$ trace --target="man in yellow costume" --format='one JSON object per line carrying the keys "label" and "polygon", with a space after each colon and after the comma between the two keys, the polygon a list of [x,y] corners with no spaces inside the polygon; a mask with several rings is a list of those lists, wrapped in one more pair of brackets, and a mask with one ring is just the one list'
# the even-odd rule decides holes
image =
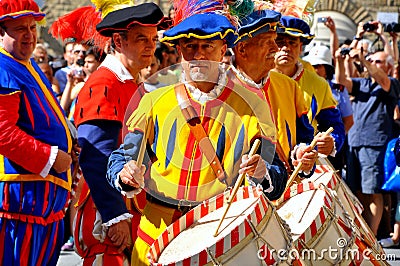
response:
{"label": "man in yellow costume", "polygon": [[[336,152],[340,150],[344,142],[345,135],[344,126],[340,116],[340,112],[336,107],[337,103],[333,96],[328,83],[314,72],[304,68],[299,59],[302,51],[302,46],[308,44],[315,37],[310,32],[310,28],[304,20],[290,16],[282,16],[280,22],[283,27],[283,31],[279,32],[276,41],[279,49],[275,57],[276,69],[280,72],[290,77],[298,83],[303,93],[308,110],[308,117],[316,132],[320,132],[317,136],[317,149],[319,153],[335,156]],[[331,135],[321,134],[330,127],[334,129]]]}
{"label": "man in yellow costume", "polygon": [[[268,8],[267,4],[257,4],[252,13],[245,18],[241,20],[238,32],[239,38],[237,43],[234,48],[234,55],[231,66],[231,74],[234,76],[235,80],[264,99],[270,104],[277,130],[277,152],[288,168],[302,161],[302,166],[300,174],[303,177],[308,177],[313,173],[312,169],[315,164],[317,152],[305,144],[312,142],[314,130],[309,121],[307,115],[307,108],[304,101],[303,94],[295,81],[284,75],[275,71],[270,71],[275,67],[274,58],[275,54],[278,50],[275,40],[277,36],[278,24],[281,14]],[[291,156],[291,151],[294,151]]]}
{"label": "man in yellow costume", "polygon": [[[146,257],[151,244],[167,227],[193,207],[233,186],[239,174],[246,173],[245,184],[260,185],[269,199],[278,199],[283,192],[287,179],[287,174],[284,166],[274,151],[275,130],[268,104],[252,92],[232,82],[227,76],[220,63],[228,47],[232,47],[237,37],[235,28],[225,16],[208,10],[208,13],[184,14],[186,10],[178,10],[174,27],[164,33],[162,41],[176,46],[182,57],[182,65],[183,73],[181,83],[158,89],[145,95],[128,121],[129,131],[120,149],[113,152],[109,160],[108,177],[112,186],[126,195],[135,194],[143,188],[147,191],[147,204],[142,215],[132,256],[132,265],[145,265],[150,263]],[[143,151],[142,139],[146,141],[147,153],[151,162],[150,177],[144,181],[145,166],[137,163],[141,161],[139,154]],[[256,155],[249,157],[247,154],[256,138],[261,140],[261,146]],[[222,7],[216,2],[214,9],[221,11]]]}

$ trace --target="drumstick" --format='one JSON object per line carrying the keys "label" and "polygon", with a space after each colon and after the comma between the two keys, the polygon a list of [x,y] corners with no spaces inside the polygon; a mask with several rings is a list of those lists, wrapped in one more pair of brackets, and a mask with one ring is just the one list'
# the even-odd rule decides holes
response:
{"label": "drumstick", "polygon": [[[140,149],[137,157],[136,164],[139,168],[140,170],[143,160],[146,149],[146,146],[148,134],[149,128],[149,124],[146,119],[145,122],[146,124],[145,128],[145,132],[143,132],[143,137],[140,145]],[[132,171],[131,167],[127,163],[128,168]],[[140,188],[143,189],[145,188],[139,184]]]}
{"label": "drumstick", "polygon": [[[296,167],[292,174],[287,182],[286,186],[285,191],[283,194],[284,195],[287,189],[291,186],[291,184],[299,172],[303,164],[301,161]],[[310,145],[312,149],[316,146],[317,142],[317,140],[314,136],[314,138]],[[333,128],[331,126],[328,130],[323,133],[323,135],[327,135],[331,133],[333,130]]]}
{"label": "drumstick", "polygon": [[[231,205],[233,200],[236,195],[239,188],[245,177],[246,173],[242,173],[238,178],[235,184],[232,192],[228,201],[228,204],[226,209],[222,217],[214,234],[214,237],[218,236],[218,231]],[[248,155],[249,158],[254,155],[258,148],[261,143],[262,142],[258,139],[257,138],[254,142],[252,147]]]}

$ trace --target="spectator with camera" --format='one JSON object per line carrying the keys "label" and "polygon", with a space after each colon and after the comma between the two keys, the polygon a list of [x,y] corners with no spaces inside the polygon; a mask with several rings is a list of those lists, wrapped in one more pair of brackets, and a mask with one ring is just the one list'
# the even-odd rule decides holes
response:
{"label": "spectator with camera", "polygon": [[63,108],[67,115],[70,120],[73,120],[73,116],[76,97],[89,77],[100,65],[106,57],[106,53],[101,49],[95,46],[90,46],[83,60],[78,59],[77,63],[81,68],[72,69],[67,75],[68,79],[66,86],[61,98],[60,103],[61,107]]}
{"label": "spectator with camera", "polygon": [[63,91],[66,85],[67,81],[67,73],[70,71],[71,67],[74,63],[74,59],[73,52],[76,41],[76,39],[74,38],[68,38],[64,40],[63,53],[63,58],[64,60],[53,62],[52,63],[52,68],[55,69],[54,75],[58,82],[60,86],[60,91]]}
{"label": "spectator with camera", "polygon": [[[306,61],[310,62],[318,75],[326,80],[331,88],[332,94],[338,103],[338,106],[344,126],[346,134],[353,124],[353,113],[349,96],[347,90],[343,85],[337,84],[334,78],[335,69],[334,64],[334,53],[339,47],[339,39],[336,30],[336,26],[334,21],[330,16],[319,18],[330,31],[330,48],[324,45],[318,45],[311,48],[307,56],[303,58]],[[338,170],[339,175],[342,175],[342,170],[345,165],[345,154],[347,150],[347,144],[346,141],[344,147],[337,153],[335,157],[329,156],[329,159],[336,170]],[[351,51],[349,49],[344,51]]]}
{"label": "spectator with camera", "polygon": [[58,81],[60,86],[60,92],[57,96],[59,100],[60,100],[68,81],[68,75],[71,74],[76,77],[75,85],[79,82],[83,80],[84,76],[84,73],[82,68],[84,63],[84,59],[89,45],[85,44],[78,43],[74,43],[70,56],[71,61],[66,60],[72,64],[68,64],[68,66],[59,70],[55,73],[55,77]]}
{"label": "spectator with camera", "polygon": [[[383,211],[383,195],[381,189],[384,178],[383,160],[387,144],[392,137],[393,120],[394,110],[397,103],[400,89],[400,82],[388,75],[393,67],[393,61],[391,56],[387,52],[381,51],[370,54],[365,58],[363,49],[352,49],[348,55],[342,55],[338,49],[335,54],[336,60],[336,78],[340,84],[344,85],[348,90],[350,95],[354,97],[352,102],[354,119],[354,124],[348,133],[349,150],[347,163],[348,169],[348,174],[345,181],[360,200],[364,207],[364,211],[363,216],[376,236]],[[368,72],[368,77],[364,78],[352,78],[345,74],[345,70],[344,61],[346,56],[359,60]],[[357,33],[356,38],[361,38],[366,31],[360,23]]]}
{"label": "spectator with camera", "polygon": [[[377,35],[377,41],[379,40],[382,42],[383,46],[383,51],[389,55],[393,57],[393,51],[387,38],[384,33],[384,29],[383,24],[378,21],[371,21],[365,23],[361,22],[359,23],[357,28],[357,32],[353,39],[353,43],[349,46],[354,49],[354,48],[361,49],[360,42],[360,41],[364,40],[364,36],[367,34],[373,34]],[[371,49],[367,49],[363,45],[363,54],[367,56],[366,52],[371,53]]]}

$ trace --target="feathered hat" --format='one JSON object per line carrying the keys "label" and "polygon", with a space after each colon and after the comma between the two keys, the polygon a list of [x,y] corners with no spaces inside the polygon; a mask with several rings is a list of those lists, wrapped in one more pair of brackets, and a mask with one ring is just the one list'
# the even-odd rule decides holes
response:
{"label": "feathered hat", "polygon": [[60,38],[66,43],[71,41],[79,43],[91,43],[103,47],[102,45],[108,41],[108,38],[101,36],[96,30],[96,25],[101,22],[101,13],[97,11],[94,6],[85,6],[76,9],[67,14],[58,18],[51,26],[49,30],[49,33],[56,38]]}
{"label": "feathered hat", "polygon": [[156,26],[160,29],[168,28],[170,25],[168,18],[164,16],[162,11],[155,3],[145,3],[134,6],[133,1],[116,0],[112,1],[108,0],[92,0],[98,10],[101,12],[103,19],[96,27],[98,32],[102,35],[107,37],[111,37],[113,33],[130,29],[133,25],[152,26]]}
{"label": "feathered hat", "polygon": [[45,13],[41,12],[38,6],[34,0],[0,0],[0,22],[16,19],[29,16],[33,17],[38,23],[40,25],[45,25]]}
{"label": "feathered hat", "polygon": [[234,46],[234,44],[238,37],[236,28],[237,22],[240,18],[249,14],[253,8],[253,3],[250,1],[234,1],[226,2],[222,0],[175,0],[174,3],[175,14],[174,23],[174,27],[164,32],[164,37],[160,40],[171,45],[175,45],[180,38],[192,38],[218,40],[225,40],[229,48]]}
{"label": "feathered hat", "polygon": [[244,41],[248,39],[256,36],[262,33],[272,31],[279,31],[282,27],[277,27],[282,14],[274,10],[270,3],[262,1],[254,1],[254,8],[253,12],[249,15],[240,20],[239,25],[238,31],[239,37],[237,42]]}

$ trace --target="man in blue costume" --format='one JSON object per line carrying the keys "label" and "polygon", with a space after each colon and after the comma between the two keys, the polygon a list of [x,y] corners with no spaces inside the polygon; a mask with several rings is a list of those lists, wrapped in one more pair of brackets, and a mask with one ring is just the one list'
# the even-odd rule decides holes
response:
{"label": "man in blue costume", "polygon": [[56,265],[63,239],[64,227],[63,221],[64,211],[71,188],[70,166],[72,161],[70,154],[72,145],[71,138],[65,117],[52,92],[51,85],[31,57],[37,41],[37,22],[42,22],[45,14],[40,11],[36,3],[32,0],[6,0],[0,2],[0,35],[2,39],[2,46],[0,50],[0,174],[0,188],[1,192],[0,207],[0,265]]}

